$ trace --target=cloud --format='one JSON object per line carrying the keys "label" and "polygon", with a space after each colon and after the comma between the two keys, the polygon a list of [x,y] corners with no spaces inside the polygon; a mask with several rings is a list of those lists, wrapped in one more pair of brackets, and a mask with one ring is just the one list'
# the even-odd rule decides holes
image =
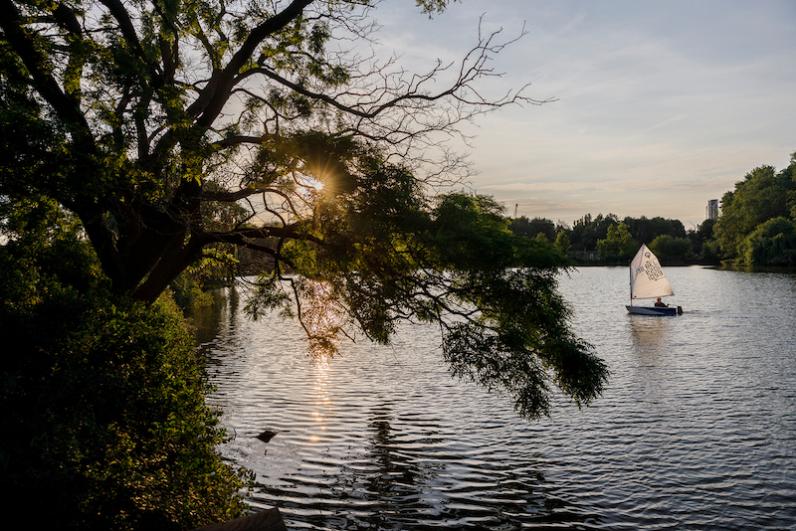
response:
{"label": "cloud", "polygon": [[391,2],[390,13],[405,13],[396,20],[394,36],[384,35],[384,41],[413,61],[426,65],[437,56],[455,58],[473,43],[478,17],[485,12],[488,25],[505,24],[508,35],[526,19],[528,36],[493,59],[496,71],[508,73],[485,84],[496,92],[533,81],[529,94],[540,98],[555,96],[558,102],[540,107],[505,109],[483,118],[466,131],[475,135],[471,158],[479,173],[473,180],[474,188],[511,204],[519,202],[521,213],[541,213],[554,219],[576,217],[589,210],[634,215],[678,217],[688,223],[701,222],[707,199],[717,198],[756,165],[771,164],[782,168],[796,145],[792,127],[796,120],[796,48],[792,39],[796,10],[790,2],[749,3],[721,1],[649,3],[622,1],[603,4],[564,0],[491,2],[473,0],[453,6],[429,23],[412,8]]}

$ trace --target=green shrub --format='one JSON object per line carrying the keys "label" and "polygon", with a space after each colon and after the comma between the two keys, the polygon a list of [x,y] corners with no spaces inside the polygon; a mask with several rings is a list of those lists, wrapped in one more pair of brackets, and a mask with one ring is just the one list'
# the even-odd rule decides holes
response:
{"label": "green shrub", "polygon": [[215,448],[225,437],[217,416],[203,401],[209,388],[202,360],[175,304],[165,297],[152,306],[111,298],[90,247],[80,236],[75,225],[52,205],[31,203],[18,212],[6,213],[4,231],[11,237],[0,249],[0,331],[3,347],[0,405],[5,415],[0,453],[0,478],[7,502],[19,516],[28,512],[37,526],[52,529],[183,529],[232,518],[243,511],[242,490],[247,474],[224,463]]}
{"label": "green shrub", "polygon": [[773,266],[796,266],[796,223],[784,217],[776,217],[758,225],[742,242],[739,246],[740,254],[739,261],[741,265],[748,267]]}

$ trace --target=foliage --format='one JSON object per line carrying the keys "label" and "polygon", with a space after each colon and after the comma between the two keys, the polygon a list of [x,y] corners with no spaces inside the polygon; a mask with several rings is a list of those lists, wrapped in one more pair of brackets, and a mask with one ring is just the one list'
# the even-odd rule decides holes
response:
{"label": "foliage", "polygon": [[555,248],[564,256],[567,256],[571,245],[570,240],[568,233],[564,228],[560,228],[556,234],[556,237],[554,243]]}
{"label": "foliage", "polygon": [[596,251],[598,239],[606,239],[609,227],[618,223],[618,217],[612,213],[605,216],[598,214],[595,218],[590,214],[586,214],[581,218],[574,221],[571,232],[570,237],[573,250],[578,251]]}
{"label": "foliage", "polygon": [[552,220],[537,217],[529,220],[526,216],[512,219],[510,225],[511,231],[515,234],[530,238],[534,238],[539,234],[543,234],[548,241],[554,241],[556,234],[556,227]]}
{"label": "foliage", "polygon": [[691,243],[688,238],[680,237],[673,237],[665,234],[656,237],[648,246],[659,259],[668,265],[682,263],[691,255]]}
{"label": "foliage", "polygon": [[745,239],[758,225],[772,218],[789,215],[788,199],[796,188],[796,182],[792,178],[788,169],[777,173],[773,166],[762,166],[754,169],[745,176],[744,180],[736,183],[735,189],[723,194],[721,214],[715,225],[714,232],[724,257],[733,258],[742,254],[740,246]]}
{"label": "foliage", "polygon": [[796,266],[796,222],[781,216],[770,219],[756,227],[743,241],[740,245],[739,265],[748,267],[773,266],[784,266],[791,267]]}
{"label": "foliage", "polygon": [[721,251],[720,247],[718,243],[715,239],[711,239],[711,240],[704,242],[700,256],[702,260],[710,264],[721,264]]}
{"label": "foliage", "polygon": [[[612,214],[592,216],[588,214],[574,222],[572,229],[565,226],[555,226],[552,221],[542,218],[529,219],[522,217],[511,220],[511,229],[514,233],[531,239],[541,233],[545,239],[555,242],[555,248],[563,255],[572,255],[576,263],[620,263],[632,255],[629,242],[618,243],[619,233],[612,232],[613,242],[608,241],[609,232],[620,223],[618,217]],[[636,245],[640,242],[645,242],[652,246],[652,242],[658,237],[665,236],[659,243],[663,256],[667,256],[667,260],[682,263],[696,260],[708,263],[718,263],[717,245],[713,240],[713,220],[707,220],[694,231],[686,231],[681,221],[657,216],[652,218],[642,217],[638,218],[625,217],[622,221],[629,233],[631,241]],[[686,237],[689,241],[690,250],[684,250],[682,241]],[[600,241],[603,241],[600,253]],[[627,248],[620,250],[624,244]]]}
{"label": "foliage", "polygon": [[633,239],[627,226],[622,222],[617,224],[609,226],[606,237],[597,242],[597,247],[600,257],[604,260],[611,263],[623,263],[632,258],[640,245]]}
{"label": "foliage", "polygon": [[[231,518],[244,509],[239,490],[246,485],[246,475],[224,463],[214,448],[224,437],[216,414],[203,403],[208,386],[201,359],[175,305],[167,297],[150,306],[113,296],[90,247],[80,235],[78,222],[50,201],[2,202],[3,234],[9,239],[0,251],[0,332],[8,349],[3,357],[0,402],[5,413],[0,462],[0,475],[6,500],[18,515],[30,514],[38,525],[51,529],[184,529]],[[41,510],[42,493],[46,491],[46,510]]]}
{"label": "foliage", "polygon": [[718,245],[713,236],[713,231],[716,221],[712,219],[706,219],[694,230],[688,230],[687,235],[691,245],[690,256],[694,259],[702,263],[713,264],[718,264],[720,261],[720,251]]}
{"label": "foliage", "polygon": [[637,241],[643,243],[651,242],[658,236],[665,235],[677,238],[682,238],[686,236],[686,231],[681,221],[674,219],[667,219],[660,217],[647,218],[643,216],[639,218],[625,217],[623,222],[628,228],[632,237]]}
{"label": "foliage", "polygon": [[[574,222],[572,229],[568,231],[574,256],[581,261],[594,263],[598,257],[603,263],[619,263],[631,257],[640,243],[648,243],[661,235],[666,235],[678,238],[686,237],[686,232],[680,220],[659,217],[647,218],[643,216],[639,218],[625,217],[621,222],[626,228],[629,238],[620,236],[616,228],[609,240],[609,231],[620,224],[619,218],[613,214],[604,215],[598,214],[595,218],[589,213]],[[636,248],[632,253],[629,249],[631,240]],[[563,226],[558,230],[567,230]]]}
{"label": "foliage", "polygon": [[188,266],[170,285],[172,296],[179,307],[188,315],[193,315],[198,309],[210,306],[217,302],[211,291],[221,287],[234,285],[235,277],[238,272],[238,260],[232,253],[235,248],[231,250],[226,246],[204,248],[202,259]]}
{"label": "foliage", "polygon": [[[703,263],[719,263],[721,258],[735,260],[740,265],[789,264],[787,228],[783,231],[775,244],[760,232],[750,239],[752,233],[764,222],[779,217],[796,221],[796,153],[793,153],[789,167],[777,172],[772,166],[761,166],[749,172],[741,182],[736,183],[734,190],[725,194],[722,200],[722,210],[718,221],[706,220],[695,230],[686,231],[679,220],[656,217],[625,217],[621,222],[627,227],[631,241],[645,243],[665,261],[681,263],[696,261]],[[619,236],[619,218],[612,214],[605,216],[588,214],[574,222],[572,229],[559,228],[559,235],[565,230],[570,242],[569,252],[578,263],[622,263],[632,255],[627,235]],[[780,251],[785,254],[777,257],[771,254]]]}

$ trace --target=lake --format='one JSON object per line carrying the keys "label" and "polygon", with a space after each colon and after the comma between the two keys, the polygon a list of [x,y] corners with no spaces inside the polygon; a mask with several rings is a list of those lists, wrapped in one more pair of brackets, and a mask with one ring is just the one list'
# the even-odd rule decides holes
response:
{"label": "lake", "polygon": [[[583,268],[561,278],[561,289],[574,309],[573,327],[596,348],[613,372],[606,393],[591,406],[580,410],[563,397],[557,399],[550,418],[530,422],[517,417],[508,398],[450,377],[441,358],[437,328],[412,326],[402,329],[391,346],[344,343],[340,354],[330,359],[310,356],[299,324],[276,316],[253,323],[233,303],[223,310],[207,344],[210,377],[217,387],[210,401],[223,409],[223,422],[235,438],[221,448],[225,457],[256,472],[257,486],[249,500],[254,508],[278,506],[290,528],[333,529],[485,528],[642,529],[796,529],[796,275],[768,273],[745,273],[690,267],[666,269],[676,294],[670,301],[685,308],[681,317],[629,316],[624,309],[628,296],[627,268]],[[267,444],[255,437],[265,429],[277,433]]]}

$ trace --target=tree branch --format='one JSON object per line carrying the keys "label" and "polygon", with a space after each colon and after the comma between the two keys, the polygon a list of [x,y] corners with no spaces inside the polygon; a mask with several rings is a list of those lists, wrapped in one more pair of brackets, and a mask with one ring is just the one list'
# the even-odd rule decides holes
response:
{"label": "tree branch", "polygon": [[62,2],[57,5],[53,11],[54,17],[58,24],[65,29],[68,33],[67,41],[70,49],[69,58],[64,73],[64,86],[66,94],[74,100],[79,107],[81,96],[81,81],[85,57],[82,49],[82,44],[83,34],[81,25],[74,12]]}
{"label": "tree branch", "polygon": [[223,70],[216,72],[197,98],[187,109],[187,115],[197,117],[197,125],[202,129],[208,128],[218,116],[229,97],[236,77],[242,68],[251,58],[258,45],[269,36],[281,30],[300,15],[303,11],[314,0],[295,0],[283,10],[254,28]]}
{"label": "tree branch", "polygon": [[282,227],[269,226],[241,228],[229,231],[217,232],[203,232],[202,239],[205,243],[222,242],[228,242],[230,238],[252,238],[252,239],[273,237],[309,241],[322,245],[325,243],[321,238],[305,232],[301,232],[297,230],[297,226],[295,224]]}
{"label": "tree branch", "polygon": [[147,55],[138,37],[136,30],[128,13],[123,4],[120,0],[100,0],[101,3],[107,7],[113,17],[119,25],[123,37],[140,58],[151,70],[153,77],[159,77],[158,66],[148,59]]}
{"label": "tree branch", "polygon": [[233,191],[204,191],[203,189],[201,196],[202,200],[230,203],[235,202],[244,198],[264,192],[270,192],[272,189],[257,187],[251,187]]}
{"label": "tree branch", "polygon": [[85,154],[95,153],[96,149],[95,143],[89,125],[76,100],[65,93],[51,74],[53,68],[48,59],[35,44],[32,36],[25,30],[20,12],[11,0],[0,0],[0,24],[7,40],[19,56],[32,77],[34,87],[37,91],[53,109],[74,136],[79,149],[85,150]]}

